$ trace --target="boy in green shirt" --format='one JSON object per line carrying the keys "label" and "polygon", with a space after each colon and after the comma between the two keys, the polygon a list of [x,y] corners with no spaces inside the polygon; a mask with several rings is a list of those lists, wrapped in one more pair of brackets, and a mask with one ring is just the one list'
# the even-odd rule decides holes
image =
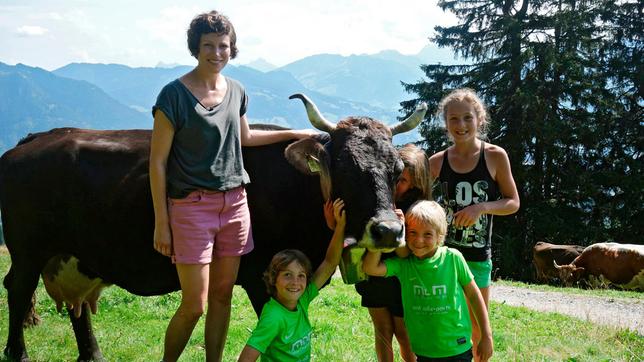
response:
{"label": "boy in green shirt", "polygon": [[467,301],[471,305],[482,332],[482,337],[478,346],[474,346],[474,352],[480,361],[487,361],[493,353],[493,339],[486,308],[480,292],[461,253],[454,249],[442,246],[447,228],[445,211],[434,201],[421,200],[412,205],[405,216],[407,246],[412,254],[406,258],[392,258],[380,261],[380,252],[369,250],[363,262],[363,269],[368,275],[381,276],[397,276],[401,284],[404,319],[410,338],[412,349],[419,361],[472,361],[472,345],[470,339],[472,327],[468,312]]}
{"label": "boy in green shirt", "polygon": [[311,264],[307,257],[301,252],[293,249],[283,250],[274,256],[264,275],[264,280],[271,298],[263,307],[258,323],[241,354],[238,362],[256,361],[260,355],[263,362],[292,362],[310,361],[311,357],[310,339],[311,335],[311,327],[308,316],[308,308],[310,303],[318,294],[318,290],[330,277],[339,263],[342,251],[346,218],[343,201],[338,199],[333,202],[333,214],[336,222],[336,226],[324,260],[311,277]]}

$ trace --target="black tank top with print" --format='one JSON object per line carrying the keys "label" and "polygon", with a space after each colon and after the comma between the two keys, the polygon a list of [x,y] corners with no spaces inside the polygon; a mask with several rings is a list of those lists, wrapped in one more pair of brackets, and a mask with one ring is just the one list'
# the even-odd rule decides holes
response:
{"label": "black tank top with print", "polygon": [[481,142],[481,149],[478,163],[474,169],[467,173],[454,172],[449,164],[447,148],[444,152],[441,169],[438,180],[440,187],[437,200],[444,208],[447,215],[448,229],[445,241],[446,245],[457,249],[461,252],[467,261],[485,261],[491,258],[491,240],[493,221],[493,215],[483,214],[475,224],[467,228],[453,227],[452,222],[454,213],[472,204],[489,201],[494,201],[500,199],[500,193],[497,184],[490,174],[485,161],[484,142]]}

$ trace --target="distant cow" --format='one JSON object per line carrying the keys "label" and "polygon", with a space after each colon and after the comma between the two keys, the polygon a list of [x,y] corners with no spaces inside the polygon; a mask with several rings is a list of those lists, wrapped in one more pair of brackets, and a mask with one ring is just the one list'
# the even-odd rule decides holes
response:
{"label": "distant cow", "polygon": [[584,251],[585,247],[576,245],[562,245],[552,244],[540,241],[536,243],[533,249],[533,262],[536,272],[536,279],[538,282],[547,283],[559,276],[557,269],[553,266],[553,261],[561,265],[570,263]]}
{"label": "distant cow", "polygon": [[[5,354],[12,360],[28,360],[22,327],[41,273],[48,291],[56,301],[58,308],[67,303],[79,351],[79,360],[101,360],[102,356],[92,330],[89,313],[95,307],[100,289],[109,284],[115,284],[137,295],[159,295],[180,289],[177,274],[170,260],[153,249],[154,218],[149,184],[148,165],[151,132],[143,130],[103,131],[64,128],[31,135],[0,157],[0,204],[5,240],[12,262],[4,283],[8,295],[9,325]],[[323,200],[343,198],[347,209],[346,243],[379,249],[391,249],[403,244],[403,226],[393,210],[393,190],[404,165],[391,141],[393,135],[413,129],[422,119],[427,108],[425,104],[405,121],[390,128],[368,117],[350,117],[333,124],[323,118],[313,103],[302,95],[295,95],[303,101],[312,124],[326,133],[304,140],[243,149],[244,164],[252,183],[246,186],[256,249],[242,258],[237,281],[246,291],[257,313],[268,298],[262,278],[262,273],[275,253],[286,248],[299,248],[310,258],[315,268],[323,259],[331,234],[325,224],[322,210]]]}
{"label": "distant cow", "polygon": [[556,262],[554,264],[564,285],[569,286],[577,282],[582,281],[591,283],[595,280],[605,280],[622,288],[627,289],[644,290],[644,245],[623,244],[615,243],[597,243],[586,248],[571,264],[558,266]]}

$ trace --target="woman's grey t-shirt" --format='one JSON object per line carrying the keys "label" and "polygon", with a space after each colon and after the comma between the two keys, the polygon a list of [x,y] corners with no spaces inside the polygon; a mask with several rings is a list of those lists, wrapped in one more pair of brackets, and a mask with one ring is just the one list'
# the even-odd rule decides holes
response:
{"label": "woman's grey t-shirt", "polygon": [[173,125],[175,133],[167,162],[167,195],[172,198],[184,198],[191,192],[199,189],[219,191],[226,191],[250,182],[249,176],[244,169],[241,149],[240,128],[240,119],[246,112],[248,99],[242,84],[232,79],[226,78],[228,89],[221,103],[211,108],[205,108],[179,79],[172,81],[162,89],[152,110],[153,116],[157,110],[161,110]]}

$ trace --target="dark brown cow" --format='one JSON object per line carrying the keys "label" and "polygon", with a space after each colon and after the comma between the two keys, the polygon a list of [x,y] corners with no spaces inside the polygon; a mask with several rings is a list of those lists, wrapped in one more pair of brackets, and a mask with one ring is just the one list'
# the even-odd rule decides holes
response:
{"label": "dark brown cow", "polygon": [[585,247],[576,245],[559,245],[539,241],[533,248],[533,262],[536,272],[536,279],[538,282],[547,283],[559,277],[558,270],[554,267],[553,262],[554,261],[558,264],[569,264],[582,253]]}
{"label": "dark brown cow", "polygon": [[[22,326],[42,271],[46,286],[58,304],[67,303],[79,351],[79,360],[103,360],[91,327],[90,310],[104,284],[115,284],[137,295],[159,295],[180,289],[177,274],[169,259],[156,252],[152,246],[154,221],[149,183],[148,164],[151,132],[142,130],[101,131],[64,128],[31,135],[0,157],[0,204],[5,240],[13,262],[3,284],[8,291],[9,325],[5,354],[11,359],[28,360]],[[331,235],[324,221],[322,206],[325,199],[340,197],[345,200],[347,215],[347,242],[375,248],[389,249],[400,245],[403,239],[402,226],[392,209],[393,187],[404,165],[391,142],[392,135],[414,128],[425,115],[425,105],[407,120],[391,128],[367,117],[350,117],[334,125],[323,119],[313,104],[304,95],[296,95],[304,102],[312,124],[328,133],[304,140],[243,149],[244,164],[252,183],[246,186],[255,244],[254,251],[242,258],[237,282],[244,287],[257,314],[268,297],[262,279],[262,273],[275,253],[286,248],[299,248],[310,258],[315,268],[322,261]],[[69,284],[79,280],[81,288]]]}
{"label": "dark brown cow", "polygon": [[586,248],[581,255],[568,265],[555,265],[560,278],[565,285],[569,286],[580,281],[587,283],[592,287],[598,282],[606,281],[623,289],[644,290],[644,245],[623,244],[615,243],[597,243]]}

